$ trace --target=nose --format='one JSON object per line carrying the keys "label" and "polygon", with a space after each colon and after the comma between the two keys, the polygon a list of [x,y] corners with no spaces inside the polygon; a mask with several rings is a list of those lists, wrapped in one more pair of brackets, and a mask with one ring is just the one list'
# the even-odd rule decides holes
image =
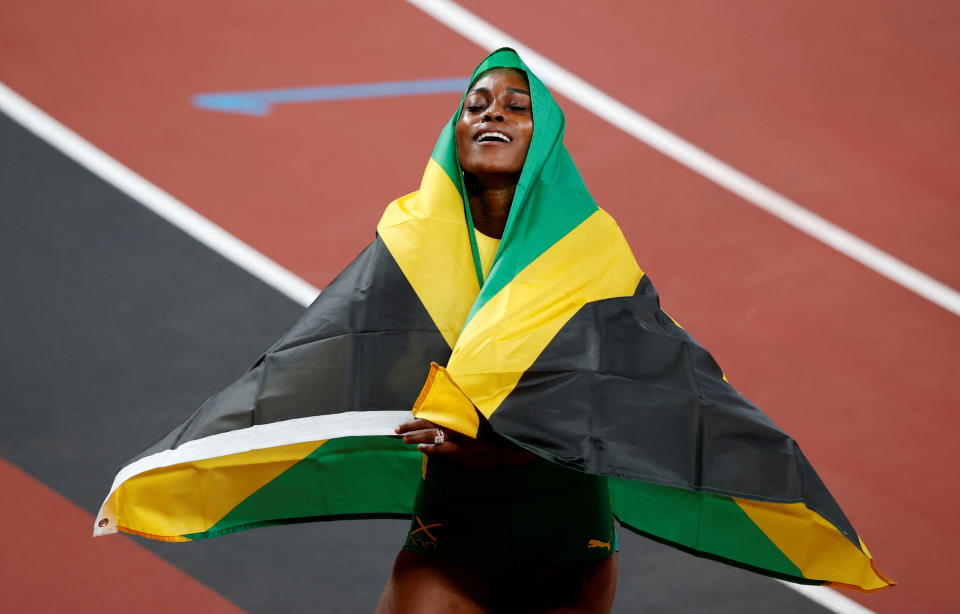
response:
{"label": "nose", "polygon": [[487,122],[489,121],[504,122],[504,116],[502,110],[497,102],[493,102],[484,112],[482,117],[482,121]]}

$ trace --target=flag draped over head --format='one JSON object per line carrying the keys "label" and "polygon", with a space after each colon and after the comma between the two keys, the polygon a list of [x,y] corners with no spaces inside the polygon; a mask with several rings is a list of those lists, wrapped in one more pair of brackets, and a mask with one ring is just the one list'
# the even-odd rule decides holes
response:
{"label": "flag draped over head", "polygon": [[389,435],[411,414],[474,437],[486,427],[553,462],[608,478],[614,513],[623,526],[690,552],[791,581],[874,590],[890,585],[796,443],[730,385],[709,353],[660,309],[656,291],[637,264],[616,223],[593,201],[563,144],[564,117],[548,90],[511,49],[499,49],[479,64],[470,83],[489,68],[508,67],[523,71],[529,81],[534,124],[532,139],[504,233],[488,273],[484,273],[458,161],[454,130],[460,108],[443,128],[417,191],[390,203],[378,226],[376,239],[323,292],[290,331],[265,352],[247,374],[208,400],[188,419],[121,469],[96,521],[95,535],[123,531],[170,542],[199,539],[270,524],[353,517],[409,517],[420,474],[422,454]]}

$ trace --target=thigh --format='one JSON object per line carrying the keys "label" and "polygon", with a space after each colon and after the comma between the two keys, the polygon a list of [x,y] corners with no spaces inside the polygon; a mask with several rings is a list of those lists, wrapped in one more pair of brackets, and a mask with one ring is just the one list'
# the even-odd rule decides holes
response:
{"label": "thigh", "polygon": [[398,555],[379,602],[376,614],[441,614],[451,612],[462,614],[488,614],[493,611],[483,601],[491,594],[492,586],[489,580],[479,573],[458,564],[436,557],[423,555],[403,550]]}
{"label": "thigh", "polygon": [[[569,614],[607,614],[611,611],[616,590],[618,573],[618,554],[600,560],[542,565],[519,576],[518,580],[498,587],[500,594],[512,594],[517,596],[515,607],[520,606],[523,611],[534,613]],[[508,607],[505,611],[516,612]]]}

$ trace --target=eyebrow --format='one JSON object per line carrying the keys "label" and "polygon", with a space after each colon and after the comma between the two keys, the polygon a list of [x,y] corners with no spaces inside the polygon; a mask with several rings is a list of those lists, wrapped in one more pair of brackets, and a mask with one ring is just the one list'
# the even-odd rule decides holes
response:
{"label": "eyebrow", "polygon": [[[517,88],[507,87],[505,91],[517,93],[525,95],[530,96],[530,92],[522,89]],[[491,93],[490,89],[483,87],[475,88],[468,93],[480,92]]]}

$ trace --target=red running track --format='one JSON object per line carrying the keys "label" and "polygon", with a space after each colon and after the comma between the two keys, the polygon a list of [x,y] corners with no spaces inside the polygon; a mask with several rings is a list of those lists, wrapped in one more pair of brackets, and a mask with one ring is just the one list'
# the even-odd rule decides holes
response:
{"label": "red running track", "polygon": [[2,611],[37,614],[73,612],[142,612],[148,603],[151,612],[177,614],[188,612],[204,612],[208,614],[241,614],[241,610],[223,597],[127,538],[91,540],[94,517],[0,458],[0,487],[7,502],[17,502],[0,506],[0,520],[5,528],[3,539],[3,562],[0,566],[0,586],[4,587]]}
{"label": "red running track", "polygon": [[[455,95],[281,106],[265,119],[194,110],[188,103],[194,93],[466,75],[485,53],[408,4],[386,2],[373,13],[292,1],[279,13],[269,5],[176,2],[150,7],[104,0],[90,6],[39,1],[14,7],[0,24],[0,78],[80,134],[244,240],[316,285],[325,285],[368,241],[387,201],[415,189],[441,123],[453,110]],[[953,511],[958,505],[953,419],[960,397],[948,384],[957,375],[958,318],[767,215],[561,98],[568,115],[568,146],[596,197],[621,223],[640,261],[663,295],[665,308],[711,349],[734,383],[799,441],[881,564],[902,585],[877,595],[852,596],[877,612],[950,612],[960,607],[948,570],[960,563]],[[562,3],[534,2],[508,4],[494,0],[464,5],[630,106],[790,198],[951,285],[960,285],[958,249],[960,180],[950,165],[957,159],[959,90],[953,78],[960,50],[955,2],[809,2],[793,8],[769,3]]]}

